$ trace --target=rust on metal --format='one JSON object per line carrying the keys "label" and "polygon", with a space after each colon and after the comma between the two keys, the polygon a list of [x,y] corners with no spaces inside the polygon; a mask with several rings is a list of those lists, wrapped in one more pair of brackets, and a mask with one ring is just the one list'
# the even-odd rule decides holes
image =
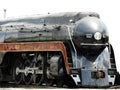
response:
{"label": "rust on metal", "polygon": [[15,52],[30,51],[58,51],[62,52],[62,53],[64,60],[65,65],[67,73],[68,75],[70,73],[70,69],[69,68],[67,54],[66,49],[63,43],[64,42],[24,42],[26,43],[21,42],[19,43],[0,43],[0,52]]}

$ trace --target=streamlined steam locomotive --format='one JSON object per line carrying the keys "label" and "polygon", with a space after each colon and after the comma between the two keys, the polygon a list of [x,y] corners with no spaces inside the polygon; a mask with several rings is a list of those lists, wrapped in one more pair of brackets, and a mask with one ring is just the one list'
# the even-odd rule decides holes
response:
{"label": "streamlined steam locomotive", "polygon": [[61,88],[64,84],[70,87],[80,86],[83,87],[105,87],[114,85],[118,83],[118,79],[119,75],[116,68],[114,53],[112,46],[109,42],[109,35],[106,27],[102,21],[97,13],[89,12],[68,12],[64,13],[60,13],[44,15],[41,15],[18,18],[3,20],[0,21],[0,83],[7,82],[5,83],[13,82],[17,84],[30,84],[43,85],[41,84],[48,85],[56,85]]}

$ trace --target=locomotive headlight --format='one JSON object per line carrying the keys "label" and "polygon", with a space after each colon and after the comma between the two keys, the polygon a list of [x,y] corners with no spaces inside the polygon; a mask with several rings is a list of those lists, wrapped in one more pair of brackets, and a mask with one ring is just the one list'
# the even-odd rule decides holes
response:
{"label": "locomotive headlight", "polygon": [[102,38],[102,34],[100,32],[96,32],[94,35],[94,37],[96,40],[100,40]]}

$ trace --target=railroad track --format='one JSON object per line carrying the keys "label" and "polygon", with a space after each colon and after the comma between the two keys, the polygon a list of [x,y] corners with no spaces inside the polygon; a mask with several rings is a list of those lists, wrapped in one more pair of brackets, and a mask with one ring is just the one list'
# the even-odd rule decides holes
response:
{"label": "railroad track", "polygon": [[111,86],[110,89],[120,89],[120,85],[115,85],[117,86]]}
{"label": "railroad track", "polygon": [[[43,84],[44,85],[37,86],[39,85],[33,85],[35,84],[31,85],[17,85],[14,83],[0,83],[0,90],[7,90],[11,88],[14,89],[44,89],[42,88],[47,89],[54,89],[59,87],[56,87],[56,85],[52,86],[47,86]],[[117,86],[113,86],[105,88],[86,88],[88,87],[84,88],[79,87],[78,89],[82,89],[80,90],[85,89],[120,89],[120,85],[115,85]],[[61,87],[65,89],[66,87],[67,89],[70,87],[65,86]],[[60,87],[60,89],[61,89],[61,88]]]}
{"label": "railroad track", "polygon": [[[20,88],[32,89],[43,88],[47,88],[45,89],[49,88],[48,89],[56,88],[56,86],[49,86],[43,85],[39,86],[35,85],[17,85],[13,83],[5,84],[1,83],[3,84],[0,84],[0,88]],[[1,90],[2,89],[0,89],[0,90]]]}

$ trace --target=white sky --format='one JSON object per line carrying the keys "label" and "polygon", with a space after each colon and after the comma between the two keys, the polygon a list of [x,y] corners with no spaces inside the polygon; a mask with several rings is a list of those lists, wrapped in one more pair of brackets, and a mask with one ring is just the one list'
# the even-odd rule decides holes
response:
{"label": "white sky", "polygon": [[120,36],[119,32],[120,28],[119,26],[120,14],[120,4],[119,2],[120,0],[0,0],[0,19],[3,19],[4,14],[3,9],[7,9],[6,17],[15,17],[28,15],[41,14],[47,14],[48,12],[52,13],[57,12],[70,12],[75,11],[79,12],[84,11],[90,11],[99,13],[103,22],[105,23],[109,31],[110,35],[110,41],[113,45],[115,52],[116,62],[118,70],[119,72],[120,70],[120,62],[119,57],[120,59],[120,52],[119,54],[120,48]]}

